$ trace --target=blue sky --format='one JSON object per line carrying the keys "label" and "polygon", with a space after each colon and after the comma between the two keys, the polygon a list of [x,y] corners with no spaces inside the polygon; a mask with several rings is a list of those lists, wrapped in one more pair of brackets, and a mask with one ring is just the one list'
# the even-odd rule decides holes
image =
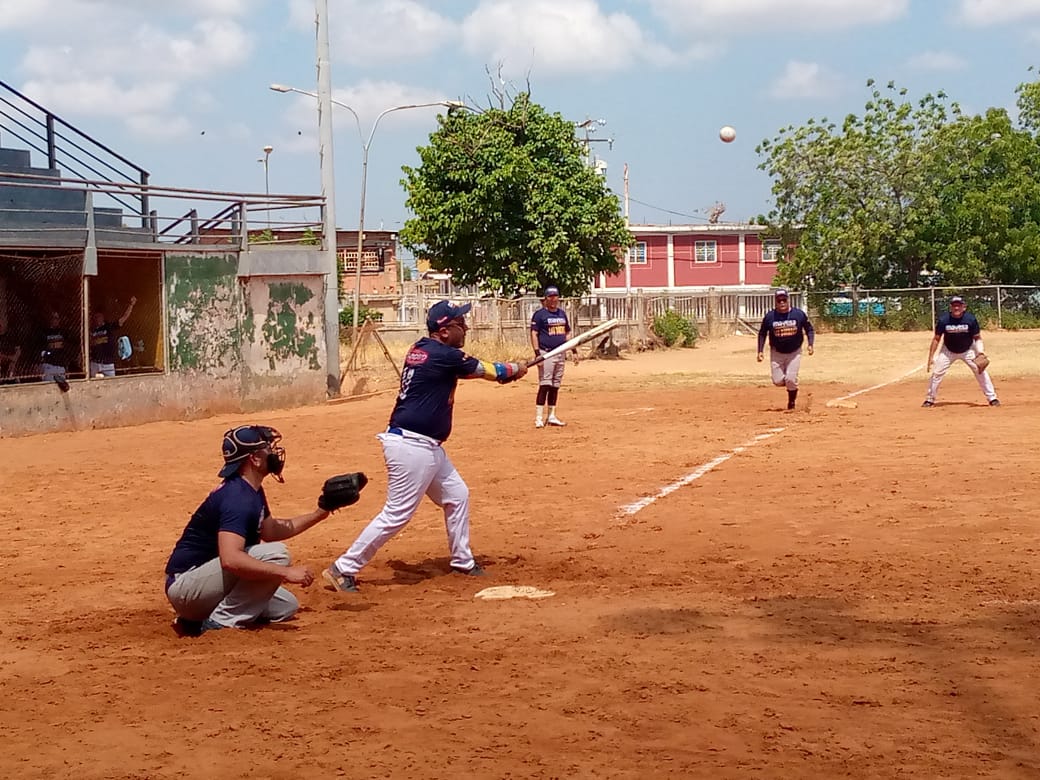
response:
{"label": "blue sky", "polygon": [[[453,99],[484,107],[492,94],[487,69],[514,91],[530,84],[535,101],[573,121],[598,120],[593,152],[606,163],[606,182],[621,196],[623,166],[630,166],[630,219],[635,223],[703,222],[714,202],[727,204],[722,220],[745,221],[770,208],[770,186],[754,147],[787,125],[863,112],[867,78],[906,86],[914,98],[943,90],[971,114],[995,105],[1014,111],[1015,86],[1034,77],[1026,68],[1040,64],[1040,0],[329,0],[333,96],[358,110],[366,137],[376,115],[389,106]],[[262,147],[272,145],[268,173],[272,193],[320,193],[316,109],[312,98],[269,91],[271,82],[316,90],[314,0],[0,0],[0,78],[151,172],[156,185],[263,193],[265,184]],[[407,216],[400,166],[418,162],[415,150],[435,127],[435,108],[387,114],[377,128],[370,151],[366,227],[398,229]],[[334,110],[338,225],[357,227],[362,143],[350,113]],[[723,145],[717,134],[723,124],[737,128],[737,141]]]}

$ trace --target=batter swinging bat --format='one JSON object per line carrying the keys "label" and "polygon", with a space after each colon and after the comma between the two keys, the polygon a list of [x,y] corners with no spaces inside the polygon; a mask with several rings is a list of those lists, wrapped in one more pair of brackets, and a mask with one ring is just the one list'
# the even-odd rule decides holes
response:
{"label": "batter swinging bat", "polygon": [[557,347],[540,355],[532,360],[525,363],[528,368],[534,367],[549,358],[568,351],[577,347],[586,342],[611,330],[620,324],[619,319],[611,319],[596,326],[569,340]]}

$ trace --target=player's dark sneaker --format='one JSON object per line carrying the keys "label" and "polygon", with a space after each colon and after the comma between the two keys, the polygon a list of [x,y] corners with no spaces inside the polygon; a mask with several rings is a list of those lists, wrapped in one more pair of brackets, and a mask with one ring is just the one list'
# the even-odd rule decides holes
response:
{"label": "player's dark sneaker", "polygon": [[174,631],[180,637],[196,637],[201,635],[203,622],[190,620],[178,616],[173,620],[172,625]]}
{"label": "player's dark sneaker", "polygon": [[789,402],[787,405],[787,410],[794,410],[796,407],[794,402]]}
{"label": "player's dark sneaker", "polygon": [[62,376],[57,376],[54,380],[58,386],[62,393],[66,393],[70,390],[70,386],[67,380]]}
{"label": "player's dark sneaker", "polygon": [[999,400],[995,398],[989,401],[989,406],[994,407],[998,407],[1001,405]]}
{"label": "player's dark sneaker", "polygon": [[356,577],[352,575],[339,575],[329,567],[321,573],[323,578],[335,591],[344,592],[356,593],[360,592],[357,582]]}
{"label": "player's dark sneaker", "polygon": [[465,576],[478,577],[486,576],[486,572],[480,565],[475,563],[471,569],[464,569],[454,566],[451,567],[452,571],[461,574]]}
{"label": "player's dark sneaker", "polygon": [[935,402],[930,400],[925,400],[922,404],[923,409],[924,408],[930,408],[935,406]]}
{"label": "player's dark sneaker", "polygon": [[204,633],[208,631],[221,630],[228,627],[211,619],[208,618],[202,622],[201,626],[200,633]]}

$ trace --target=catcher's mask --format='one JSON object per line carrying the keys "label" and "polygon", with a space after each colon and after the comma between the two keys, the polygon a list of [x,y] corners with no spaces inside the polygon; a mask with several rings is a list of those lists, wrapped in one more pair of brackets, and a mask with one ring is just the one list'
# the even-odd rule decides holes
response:
{"label": "catcher's mask", "polygon": [[223,436],[222,451],[225,464],[218,474],[221,478],[226,479],[237,474],[242,464],[249,455],[262,449],[269,448],[266,460],[267,471],[280,482],[284,481],[281,474],[285,464],[285,449],[277,445],[282,435],[273,427],[258,425],[247,425],[228,430]]}

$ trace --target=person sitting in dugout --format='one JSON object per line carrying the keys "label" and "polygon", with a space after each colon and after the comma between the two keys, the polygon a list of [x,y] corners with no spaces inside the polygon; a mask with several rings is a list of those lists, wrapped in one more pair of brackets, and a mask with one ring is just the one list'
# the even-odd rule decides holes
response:
{"label": "person sitting in dugout", "polygon": [[362,474],[339,475],[328,480],[318,500],[318,508],[289,520],[273,517],[262,483],[270,475],[281,483],[286,451],[280,446],[281,434],[271,426],[245,425],[226,431],[222,444],[224,464],[218,475],[223,481],[195,511],[174,548],[166,566],[165,593],[177,616],[173,627],[181,635],[198,635],[209,630],[246,627],[288,620],[299,610],[299,600],[283,585],[296,584],[307,588],[314,580],[314,573],[308,566],[293,566],[284,540],[300,534],[329,516],[331,511],[356,502],[367,478]]}

